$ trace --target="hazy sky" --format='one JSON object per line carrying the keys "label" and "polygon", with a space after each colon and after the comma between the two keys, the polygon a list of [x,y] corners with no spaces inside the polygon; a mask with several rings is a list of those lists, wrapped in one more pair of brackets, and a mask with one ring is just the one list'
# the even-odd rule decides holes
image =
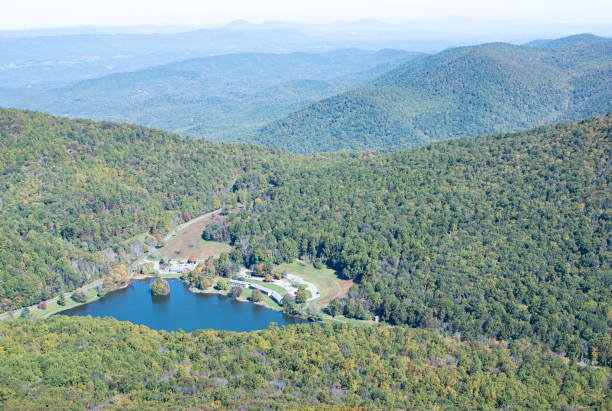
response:
{"label": "hazy sky", "polygon": [[612,0],[389,0],[165,0],[4,0],[0,10],[0,29],[17,29],[59,27],[81,25],[138,25],[143,24],[166,25],[189,25],[193,26],[219,24],[242,18],[254,22],[273,20],[313,22],[326,22],[338,20],[373,19],[403,21],[422,19],[436,19],[457,16],[482,19],[505,20],[513,19],[576,23],[612,23]]}

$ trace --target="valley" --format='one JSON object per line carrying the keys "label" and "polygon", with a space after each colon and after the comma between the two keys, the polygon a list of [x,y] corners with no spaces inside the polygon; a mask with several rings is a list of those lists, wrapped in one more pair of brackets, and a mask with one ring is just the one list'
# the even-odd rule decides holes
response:
{"label": "valley", "polygon": [[415,57],[420,54],[396,50],[373,51],[351,49],[314,53],[247,53],[220,55],[179,61],[140,70],[114,74],[36,92],[25,89],[21,100],[18,92],[3,99],[0,92],[0,105],[38,110],[67,117],[127,122],[160,128],[186,136],[202,138],[212,141],[243,141],[259,127],[319,100],[364,83],[381,73]]}
{"label": "valley", "polygon": [[[362,21],[327,24],[241,21],[205,29],[169,27],[78,27],[46,31],[0,32],[0,107],[0,133],[0,409],[195,409],[199,410],[370,409],[512,409],[609,410],[612,406],[612,44],[610,33],[545,35],[539,22],[532,37],[523,30],[530,25],[508,20],[495,29],[502,34],[468,42],[414,29],[423,25]],[[438,24],[453,32],[453,19]]]}
{"label": "valley", "polygon": [[[460,407],[509,403],[522,406],[583,404],[605,407],[609,374],[609,251],[607,247],[610,148],[610,115],[538,128],[527,132],[499,134],[444,142],[391,154],[302,156],[250,145],[218,145],[135,126],[64,119],[33,112],[2,110],[0,116],[3,173],[0,289],[5,312],[34,304],[108,277],[110,295],[72,309],[75,317],[56,315],[34,321],[32,313],[0,322],[0,364],[4,403],[10,408],[18,401],[32,405],[78,403],[121,402],[125,392],[137,406],[145,406],[151,393],[188,405],[205,401],[228,406],[252,399],[253,390],[267,392],[258,404],[297,405],[306,399],[311,404],[344,404],[343,396],[322,397],[309,391],[303,377],[329,388],[317,392],[358,394],[363,386],[401,408],[418,401]],[[198,295],[188,289],[228,294],[227,279],[243,265],[273,278],[287,271],[315,285],[321,297],[283,303],[282,311],[324,323],[274,327],[282,313],[214,294]],[[153,300],[146,283],[137,281],[123,290],[110,291],[130,277],[126,265],[153,250],[181,251],[186,246],[207,259],[193,271],[173,274],[188,284],[169,279],[175,288],[165,302]],[[227,329],[224,313],[235,307],[240,318],[261,315],[264,323],[249,320],[248,333],[196,329],[202,326]],[[106,370],[112,380],[78,399],[71,396],[70,386],[84,386],[96,379],[94,370]],[[486,387],[511,384],[519,391],[483,397],[470,389],[480,374]],[[446,386],[412,379],[419,374],[453,379],[456,395],[445,395]],[[84,318],[79,315],[114,315],[161,329],[195,329],[192,333],[160,331],[110,318]],[[199,396],[169,394],[192,381]],[[273,395],[275,380],[299,394]],[[143,359],[135,365],[129,360],[144,353],[163,369]],[[561,374],[579,381],[580,391],[562,381]],[[245,287],[238,298],[252,300],[256,291]],[[356,396],[354,404],[373,406],[372,399]],[[206,240],[231,251],[217,254]],[[411,377],[399,380],[382,370]],[[92,289],[84,293],[86,302],[94,298]],[[199,371],[217,369],[204,378]],[[435,391],[420,392],[424,383]],[[24,361],[36,364],[24,370]],[[335,381],[340,372],[347,380]]]}
{"label": "valley", "polygon": [[222,221],[224,217],[220,215],[221,211],[220,209],[193,219],[176,228],[164,238],[164,246],[155,251],[155,256],[166,260],[177,259],[185,260],[190,259],[197,261],[202,261],[210,257],[218,258],[221,253],[230,251],[229,245],[217,242],[205,241],[202,238],[202,234],[206,226],[218,222]]}
{"label": "valley", "polygon": [[[73,315],[87,314],[95,316],[96,309],[85,306],[104,298],[106,308],[105,315],[113,315],[114,309],[107,309],[115,304],[105,300],[112,300],[115,293],[123,294],[123,290],[131,287],[134,282],[153,278],[176,279],[185,279],[185,273],[202,270],[203,266],[210,262],[209,258],[216,259],[223,253],[227,254],[231,249],[230,244],[201,240],[205,227],[224,221],[227,217],[222,214],[222,208],[189,220],[178,226],[164,237],[164,245],[150,249],[148,254],[131,263],[125,279],[115,287],[110,288],[105,285],[112,281],[110,277],[87,284],[77,289],[85,294],[87,300],[77,301],[72,297],[72,293],[64,293],[60,296],[65,302],[59,304],[60,297],[53,298],[22,309],[0,314],[0,320],[31,316],[42,319],[58,313]],[[325,321],[344,322],[344,318],[333,318],[322,311],[333,298],[343,298],[354,282],[338,279],[334,271],[324,268],[318,269],[298,261],[292,264],[284,264],[274,268],[283,273],[281,279],[268,279],[263,276],[254,276],[252,271],[242,267],[235,266],[236,272],[230,274],[229,280],[221,276],[209,276],[210,286],[204,289],[186,285],[190,292],[197,294],[214,294],[231,297],[232,290],[220,288],[217,283],[224,282],[243,284],[241,295],[233,296],[237,301],[249,302],[260,305],[272,310],[282,310],[282,298],[288,295],[295,298],[301,284],[305,286],[310,315],[315,315]],[[260,300],[253,300],[250,284],[254,284],[263,294]],[[162,329],[173,330],[174,324],[169,322],[166,327],[159,325]],[[141,291],[139,295],[130,297],[135,300],[144,298]],[[189,250],[189,258],[182,254],[182,249]],[[124,307],[122,316],[128,315]],[[132,301],[137,306],[143,302]],[[142,286],[138,285],[135,289],[142,290]],[[132,317],[132,321],[140,321]],[[274,292],[275,297],[269,297]],[[143,234],[136,237],[142,238]]]}

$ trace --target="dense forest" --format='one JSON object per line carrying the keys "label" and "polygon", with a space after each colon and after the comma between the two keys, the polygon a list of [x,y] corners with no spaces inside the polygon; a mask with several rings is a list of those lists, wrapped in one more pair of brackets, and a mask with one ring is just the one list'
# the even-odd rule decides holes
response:
{"label": "dense forest", "polygon": [[515,131],[561,120],[578,120],[589,116],[605,114],[612,109],[612,40],[594,37],[585,42],[582,35],[536,44],[543,47],[524,46],[496,43],[450,49],[438,54],[416,58],[376,79],[368,85],[323,100],[263,127],[253,138],[255,142],[303,153],[349,149],[366,150],[395,150],[399,147],[416,146],[435,141],[495,132]]}
{"label": "dense forest", "polygon": [[365,154],[358,159],[336,161],[289,170],[249,208],[231,216],[225,224],[209,228],[204,235],[231,242],[244,264],[289,262],[299,257],[321,261],[359,284],[346,299],[330,303],[330,313],[366,319],[377,315],[384,321],[416,327],[437,328],[465,339],[488,337],[505,340],[528,338],[545,343],[557,352],[574,359],[612,365],[612,344],[610,336],[612,305],[611,243],[612,221],[611,207],[612,115],[577,122],[555,125],[516,134],[500,134],[433,144],[423,148],[386,155]]}
{"label": "dense forest", "polygon": [[610,409],[609,369],[577,366],[521,343],[460,343],[427,331],[398,327],[357,327],[308,324],[244,333],[205,331],[166,333],[111,319],[97,319],[60,316],[37,322],[18,320],[0,322],[0,407],[8,409],[193,409],[281,409],[311,407],[348,406],[381,409],[437,408],[446,409],[554,409],[587,407],[600,410]]}
{"label": "dense forest", "polygon": [[300,256],[322,262],[359,284],[346,299],[333,301],[329,313],[369,319],[376,315],[388,323],[441,329],[460,338],[534,339],[569,357],[604,364],[612,362],[610,242],[610,116],[527,131],[440,143],[389,155],[364,154],[358,157],[322,155],[303,157],[245,145],[221,145],[191,140],[141,127],[60,119],[38,113],[4,109],[0,115],[3,172],[0,288],[3,310],[32,304],[105,275],[113,266],[141,255],[171,227],[202,212],[224,206],[230,209],[242,204],[224,224],[206,230],[204,237],[233,243],[233,258],[245,264],[289,262]]}
{"label": "dense forest", "polygon": [[305,324],[248,333],[208,331],[166,333],[108,319],[54,317],[44,320],[13,319],[0,322],[0,408],[62,408],[249,407],[253,409],[335,405],[374,408],[575,408],[610,409],[612,281],[611,208],[612,115],[509,133],[442,142],[385,155],[374,152],[302,156],[254,146],[207,143],[137,126],[55,118],[41,113],[2,109],[0,115],[2,189],[0,193],[0,295],[3,311],[31,304],[83,284],[140,255],[176,225],[204,211],[225,207],[229,218],[205,231],[203,237],[231,242],[233,259],[248,266],[261,263],[265,266],[302,259],[325,264],[357,283],[345,298],[330,301],[328,314],[367,319],[378,316],[382,324],[360,327]]}
{"label": "dense forest", "polygon": [[[57,295],[60,290],[72,289],[104,274],[115,265],[144,253],[147,243],[155,245],[155,237],[167,232],[172,226],[212,209],[236,204],[237,199],[247,197],[246,189],[254,190],[268,183],[267,172],[288,162],[290,155],[248,145],[220,145],[188,139],[147,128],[111,123],[61,119],[38,113],[2,109],[0,113],[0,172],[2,176],[0,199],[0,301],[2,311],[27,305]],[[234,190],[234,182],[239,175],[243,190]],[[151,237],[134,239],[139,233],[148,233]]]}

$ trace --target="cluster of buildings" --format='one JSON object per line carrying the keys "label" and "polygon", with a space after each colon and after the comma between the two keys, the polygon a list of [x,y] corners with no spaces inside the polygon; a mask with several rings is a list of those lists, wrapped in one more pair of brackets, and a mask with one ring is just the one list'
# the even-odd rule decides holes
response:
{"label": "cluster of buildings", "polygon": [[184,272],[184,270],[194,271],[198,263],[190,263],[184,262],[186,263],[174,262],[168,262],[168,264],[164,266],[163,270],[160,266],[160,269],[168,273],[172,274],[177,273],[175,274],[180,274]]}
{"label": "cluster of buildings", "polygon": [[229,286],[235,287],[257,289],[263,293],[267,295],[279,304],[282,304],[283,298],[278,292],[269,289],[264,286],[257,284],[247,282],[238,280],[231,279],[227,281]]}

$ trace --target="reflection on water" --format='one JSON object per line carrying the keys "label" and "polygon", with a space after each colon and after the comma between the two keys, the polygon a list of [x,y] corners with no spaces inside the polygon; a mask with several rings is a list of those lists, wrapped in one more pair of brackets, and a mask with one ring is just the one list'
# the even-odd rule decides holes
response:
{"label": "reflection on water", "polygon": [[172,292],[167,296],[153,296],[150,292],[150,279],[135,281],[124,289],[115,291],[96,301],[64,311],[60,314],[101,317],[114,317],[119,320],[145,325],[154,329],[172,331],[180,329],[188,332],[197,329],[213,329],[235,331],[249,331],[267,328],[269,323],[274,322],[280,325],[294,324],[303,321],[257,305],[238,301],[231,297],[214,294],[194,294],[179,280],[168,280]]}

